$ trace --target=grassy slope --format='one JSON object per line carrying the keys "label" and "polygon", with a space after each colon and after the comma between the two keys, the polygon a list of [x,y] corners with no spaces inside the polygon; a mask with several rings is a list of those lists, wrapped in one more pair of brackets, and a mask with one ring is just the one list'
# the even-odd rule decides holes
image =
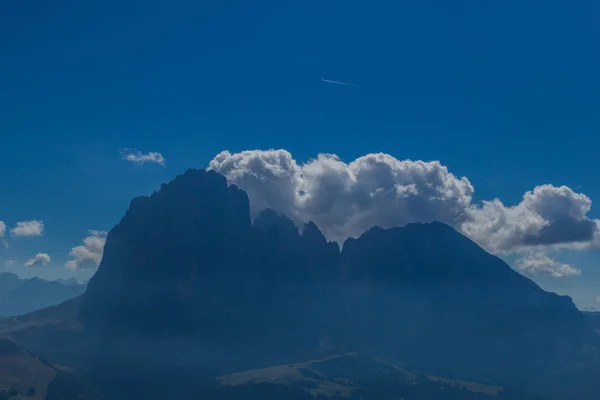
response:
{"label": "grassy slope", "polygon": [[[48,385],[55,379],[58,372],[55,368],[42,361],[7,338],[0,338],[0,392],[12,389],[16,389],[18,393],[18,397],[11,397],[11,399],[27,398],[31,400],[42,400],[46,397]],[[28,391],[34,388],[34,392],[33,396],[27,396]]]}
{"label": "grassy slope", "polygon": [[57,326],[76,330],[82,328],[76,319],[80,297],[78,297],[64,302],[58,305],[38,310],[25,314],[19,316],[0,318],[0,336],[8,336],[16,332],[39,327]]}
{"label": "grassy slope", "polygon": [[79,298],[74,298],[58,305],[39,310],[19,316],[4,318],[0,318],[0,337],[8,337],[54,365],[64,366],[66,370],[78,367],[78,362],[80,358],[81,349],[85,340],[85,334],[82,325],[76,320]]}
{"label": "grassy slope", "polygon": [[[494,397],[502,393],[503,387],[455,380],[432,376],[411,371],[401,366],[379,360],[364,361],[354,353],[318,360],[245,371],[221,376],[217,380],[221,385],[237,387],[248,385],[280,384],[285,385],[298,385],[302,387],[313,396],[321,395],[345,398],[353,398],[359,390],[366,389],[361,387],[361,382],[352,378],[353,373],[358,372],[358,376],[371,374],[375,373],[375,379],[382,379],[404,385],[416,387],[425,382],[430,385],[439,385],[440,390],[449,389],[464,390],[476,394],[485,395]],[[352,371],[346,369],[349,364]],[[358,371],[353,368],[359,366]],[[366,368],[362,372],[360,368]],[[334,364],[339,364],[340,368]]]}

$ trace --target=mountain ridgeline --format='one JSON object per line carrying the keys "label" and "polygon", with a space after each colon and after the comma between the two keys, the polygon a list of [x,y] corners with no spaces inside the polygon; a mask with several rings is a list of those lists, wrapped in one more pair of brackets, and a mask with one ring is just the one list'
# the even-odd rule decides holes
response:
{"label": "mountain ridgeline", "polygon": [[211,171],[189,170],[148,197],[135,197],[122,220],[108,233],[103,260],[81,301],[79,319],[89,331],[102,332],[103,352],[104,358],[123,368],[125,358],[166,368],[199,362],[224,374],[246,368],[311,359],[320,355],[356,351],[394,359],[423,370],[459,377],[528,387],[559,371],[584,362],[597,351],[596,335],[568,297],[546,292],[449,226],[438,223],[416,224],[390,229],[373,228],[359,238],[346,240],[341,251],[337,243],[329,242],[312,222],[298,229],[290,219],[266,209],[252,221],[247,193],[228,184],[223,176]]}
{"label": "mountain ridgeline", "polygon": [[4,317],[13,316],[26,313],[58,304],[80,295],[85,291],[86,285],[78,283],[75,279],[67,280],[63,280],[49,281],[37,278],[23,279],[12,273],[4,272],[0,274],[0,317]]}

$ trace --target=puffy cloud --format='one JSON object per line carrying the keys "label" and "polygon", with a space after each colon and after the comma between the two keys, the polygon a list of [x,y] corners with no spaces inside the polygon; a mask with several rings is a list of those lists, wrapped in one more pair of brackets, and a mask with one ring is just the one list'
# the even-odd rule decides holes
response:
{"label": "puffy cloud", "polygon": [[43,221],[39,220],[32,220],[28,221],[23,221],[17,222],[16,227],[11,230],[11,236],[25,236],[29,237],[34,236],[39,236],[43,235],[44,225]]}
{"label": "puffy cloud", "polygon": [[544,246],[559,247],[595,247],[599,244],[598,235],[600,231],[598,221],[589,219],[587,215],[591,207],[591,200],[583,194],[576,193],[571,189],[565,186],[541,185],[524,194],[521,202],[514,206],[507,207],[500,200],[484,201],[481,205],[468,207],[467,218],[460,226],[461,230],[467,235],[487,249],[493,252],[509,252],[513,250]]}
{"label": "puffy cloud", "polygon": [[140,151],[133,149],[123,149],[123,159],[127,161],[142,165],[146,163],[155,163],[165,167],[166,163],[165,159],[161,153],[157,152],[153,152],[143,153]]}
{"label": "puffy cloud", "polygon": [[539,252],[534,252],[519,258],[516,262],[516,266],[521,270],[533,275],[540,273],[547,274],[553,277],[558,278],[573,276],[582,274],[580,270],[568,264],[565,264],[549,257],[547,254]]}
{"label": "puffy cloud", "polygon": [[24,265],[27,267],[38,267],[43,266],[49,263],[51,260],[50,256],[46,253],[38,253],[35,257],[26,261]]}
{"label": "puffy cloud", "polygon": [[[308,221],[314,221],[329,239],[341,242],[349,237],[356,237],[375,225],[385,228],[416,222],[440,221],[451,225],[492,253],[527,252],[558,248],[600,248],[600,221],[588,218],[592,202],[588,197],[565,186],[541,185],[526,193],[518,204],[509,207],[498,199],[472,204],[474,189],[468,178],[456,176],[438,161],[427,162],[397,159],[387,154],[369,154],[347,163],[332,154],[321,154],[305,163],[297,163],[289,152],[284,150],[254,150],[231,154],[228,150],[219,154],[209,163],[209,168],[225,175],[229,183],[237,185],[248,193],[253,215],[265,208],[271,208],[286,215],[299,224]],[[556,270],[557,264],[547,264]],[[569,276],[564,267],[562,275]]]}
{"label": "puffy cloud", "polygon": [[401,161],[385,154],[370,154],[359,158],[348,164],[331,154],[323,154],[300,166],[285,149],[264,151],[250,151],[234,154],[225,151],[216,156],[210,163],[209,168],[225,175],[230,182],[247,191],[254,214],[264,208],[272,208],[299,222],[314,221],[328,238],[341,242],[348,237],[356,237],[373,226],[390,227],[417,221],[427,222],[437,220],[449,223],[460,218],[471,201],[473,187],[466,178],[457,178],[437,161],[429,162],[405,160]]}
{"label": "puffy cloud", "polygon": [[256,213],[265,208],[271,208],[276,209],[294,219],[298,218],[296,206],[299,202],[299,188],[301,184],[301,169],[292,157],[290,153],[284,150],[270,150],[268,151],[246,151],[234,154],[225,151],[217,155],[209,164],[209,168],[225,175],[229,182],[235,184],[246,191],[251,201],[252,212]]}
{"label": "puffy cloud", "polygon": [[69,255],[74,259],[69,261],[65,265],[66,268],[73,270],[79,270],[95,268],[99,265],[103,255],[103,251],[106,240],[107,232],[96,230],[88,230],[89,235],[84,239],[83,244],[72,248]]}
{"label": "puffy cloud", "polygon": [[15,264],[15,261],[11,259],[7,260],[4,262],[5,266],[11,266]]}

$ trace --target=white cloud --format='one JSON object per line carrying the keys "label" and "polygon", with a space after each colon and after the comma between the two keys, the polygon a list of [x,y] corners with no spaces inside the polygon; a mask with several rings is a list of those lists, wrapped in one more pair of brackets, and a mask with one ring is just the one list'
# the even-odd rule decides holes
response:
{"label": "white cloud", "polygon": [[96,230],[88,230],[89,235],[84,239],[83,244],[72,248],[69,255],[74,259],[69,261],[65,265],[66,268],[73,270],[91,269],[97,267],[102,259],[104,246],[105,245],[107,232]]}
{"label": "white cloud", "polygon": [[460,226],[461,230],[467,235],[489,250],[497,253],[537,247],[570,247],[574,248],[589,247],[596,247],[598,242],[597,236],[600,231],[598,221],[589,219],[587,215],[591,207],[591,200],[583,194],[576,193],[571,189],[565,186],[541,185],[524,194],[521,202],[514,206],[507,207],[498,199],[483,202],[479,205],[469,207],[467,211],[467,218]]}
{"label": "white cloud", "polygon": [[9,260],[7,260],[4,262],[5,266],[11,266],[15,264],[15,261],[11,259]]}
{"label": "white cloud", "polygon": [[314,221],[329,239],[341,242],[348,237],[356,237],[374,225],[386,228],[416,221],[430,222],[436,220],[447,222],[459,219],[471,201],[473,188],[468,179],[456,177],[437,161],[429,162],[405,160],[401,161],[385,154],[370,154],[359,158],[347,164],[334,155],[322,154],[302,165],[297,164],[289,152],[282,150],[248,151],[235,154],[223,151],[210,162],[210,168],[225,175],[229,182],[237,185],[248,192],[254,214],[264,208],[272,208],[287,215],[297,222]]}
{"label": "white cloud", "polygon": [[35,257],[26,261],[24,265],[27,267],[38,267],[43,266],[49,263],[51,260],[50,256],[46,253],[38,253]]}
{"label": "white cloud", "polygon": [[519,258],[516,262],[516,266],[521,270],[533,275],[540,273],[547,274],[553,277],[558,278],[573,276],[582,274],[580,270],[568,264],[565,264],[553,259],[544,253],[538,252],[534,252]]}
{"label": "white cloud", "polygon": [[142,165],[146,163],[155,163],[165,167],[166,163],[165,159],[161,153],[157,152],[153,152],[143,153],[140,151],[133,149],[124,149],[123,159],[127,161]]}
{"label": "white cloud", "polygon": [[588,218],[592,202],[588,197],[565,186],[541,185],[526,193],[517,205],[507,206],[497,199],[474,204],[471,200],[475,189],[467,178],[456,176],[438,161],[427,162],[397,159],[387,154],[369,154],[347,163],[332,154],[321,154],[305,163],[299,165],[286,150],[255,150],[238,153],[222,152],[212,159],[208,168],[224,174],[230,184],[235,184],[248,193],[253,215],[265,208],[271,208],[286,215],[298,223],[314,221],[329,239],[341,242],[348,237],[357,237],[366,230],[376,225],[386,228],[414,222],[428,222],[436,220],[453,226],[492,253],[504,253],[540,251],[558,248],[600,248],[600,221]]}
{"label": "white cloud", "polygon": [[28,221],[23,221],[17,222],[16,227],[11,230],[11,236],[25,236],[29,237],[34,236],[39,236],[43,235],[44,225],[43,221],[39,220],[32,220]]}

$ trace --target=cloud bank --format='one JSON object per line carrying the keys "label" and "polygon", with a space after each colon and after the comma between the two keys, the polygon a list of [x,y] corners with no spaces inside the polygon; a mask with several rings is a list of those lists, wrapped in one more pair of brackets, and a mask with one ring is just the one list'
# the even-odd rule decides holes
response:
{"label": "cloud bank", "polygon": [[123,159],[130,162],[141,165],[148,163],[155,163],[160,165],[164,167],[166,166],[166,161],[162,154],[158,152],[153,152],[143,153],[140,151],[133,149],[124,149]]}
{"label": "cloud bank", "polygon": [[11,236],[18,237],[26,237],[39,236],[43,235],[44,225],[43,221],[39,220],[31,220],[29,221],[23,221],[17,222],[16,227],[11,230]]}
{"label": "cloud bank", "polygon": [[6,233],[6,224],[2,221],[0,221],[0,239],[4,238]]}
{"label": "cloud bank", "polygon": [[[332,154],[320,154],[315,158],[299,165],[287,150],[255,150],[237,153],[223,152],[212,159],[208,168],[223,174],[230,184],[234,184],[248,192],[253,215],[265,208],[271,208],[286,215],[299,224],[308,221],[314,221],[328,239],[342,242],[349,237],[356,237],[375,225],[385,228],[404,225],[413,222],[430,222],[436,220],[451,225],[492,253],[501,254],[550,250],[558,248],[600,248],[600,221],[588,217],[592,202],[588,197],[565,186],[541,185],[526,193],[518,204],[507,207],[498,198],[475,205],[472,201],[474,187],[467,178],[456,176],[438,161],[399,160],[387,154],[369,154],[347,163]],[[562,276],[575,275],[563,269]],[[555,270],[558,266],[543,260]],[[542,269],[524,268],[529,272]],[[522,265],[533,265],[530,259]]]}
{"label": "cloud bank", "polygon": [[50,256],[46,253],[38,253],[35,257],[26,261],[24,265],[27,267],[40,267],[45,265],[49,263],[51,260]]}
{"label": "cloud bank", "polygon": [[89,230],[88,232],[88,236],[84,239],[83,244],[72,248],[69,254],[73,259],[65,263],[65,267],[71,270],[83,270],[95,268],[99,265],[103,255],[103,251],[106,240],[107,231]]}

